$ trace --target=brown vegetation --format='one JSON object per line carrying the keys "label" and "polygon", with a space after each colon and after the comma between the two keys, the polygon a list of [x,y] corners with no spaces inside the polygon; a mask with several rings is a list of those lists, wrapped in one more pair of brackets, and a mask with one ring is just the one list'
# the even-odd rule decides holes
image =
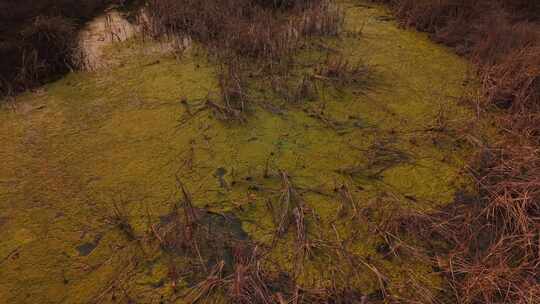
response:
{"label": "brown vegetation", "polygon": [[401,227],[416,234],[422,232],[426,240],[443,239],[452,245],[446,254],[437,256],[437,267],[441,267],[451,282],[456,300],[462,303],[538,303],[540,296],[540,157],[540,107],[540,25],[534,21],[539,15],[540,2],[533,0],[468,1],[456,0],[428,1],[418,0],[389,0],[402,24],[430,33],[434,40],[451,46],[477,64],[482,84],[482,95],[478,103],[479,115],[494,108],[498,110],[503,140],[484,148],[475,165],[480,197],[476,198],[457,196],[455,204],[445,211],[430,217],[411,216],[407,220],[424,224],[420,227]]}
{"label": "brown vegetation", "polygon": [[221,103],[210,101],[206,104],[223,119],[243,120],[243,114],[250,109],[253,100],[250,95],[248,84],[266,77],[272,79],[272,86],[278,95],[288,101],[298,101],[309,87],[310,80],[305,78],[299,86],[289,84],[290,65],[294,61],[292,55],[306,44],[306,38],[316,36],[339,36],[344,20],[343,11],[332,1],[325,0],[299,1],[224,0],[214,1],[206,0],[202,1],[188,0],[179,1],[171,0],[149,0],[140,19],[143,38],[149,38],[192,39],[206,46],[211,56],[217,59],[222,67],[219,73],[219,79]]}
{"label": "brown vegetation", "polygon": [[365,84],[369,79],[371,72],[368,66],[360,62],[352,63],[342,56],[332,57],[330,55],[317,71],[315,77],[322,80],[332,82],[339,85],[354,85]]}
{"label": "brown vegetation", "polygon": [[[255,58],[278,59],[288,54],[298,46],[302,35],[337,35],[343,20],[342,12],[330,2],[321,0],[313,1],[256,1],[252,0],[210,1],[202,1],[186,0],[182,1],[166,0],[150,0],[147,4],[148,24],[144,27],[149,35],[154,37],[183,35],[188,36],[209,46],[212,50],[221,54],[246,56]],[[275,9],[287,7],[286,11]]]}
{"label": "brown vegetation", "polygon": [[12,1],[8,0],[0,2],[0,96],[19,92],[33,87],[64,73],[77,66],[77,33],[83,24],[101,11],[108,5],[114,4],[123,5],[131,4],[137,0],[62,0],[58,1],[48,0],[37,1],[29,0]]}
{"label": "brown vegetation", "polygon": [[[224,299],[227,303],[266,304],[299,303],[344,303],[373,303],[367,301],[375,296],[364,295],[346,284],[327,288],[305,289],[297,283],[296,271],[292,276],[287,267],[272,259],[271,252],[276,243],[269,245],[242,238],[228,231],[226,226],[213,227],[210,217],[226,217],[226,214],[212,214],[205,210],[194,207],[187,189],[180,183],[182,195],[181,201],[173,206],[172,212],[161,219],[159,223],[151,225],[148,236],[149,243],[158,245],[159,249],[170,257],[181,256],[187,259],[188,263],[180,264],[171,259],[167,276],[174,289],[181,278],[189,278],[191,282],[197,282],[184,291],[175,290],[171,302],[180,298],[189,303],[203,303],[210,302],[216,297]],[[269,207],[275,221],[276,228],[274,242],[286,242],[288,230],[295,235],[294,249],[296,257],[292,266],[297,272],[303,267],[305,259],[310,259],[309,255],[310,247],[315,246],[308,237],[307,224],[308,219],[303,217],[308,213],[308,207],[304,204],[302,196],[303,190],[295,186],[285,171],[278,171],[274,177],[281,179],[281,189],[277,190],[278,197],[274,205],[269,201]],[[378,273],[377,269],[359,256],[349,251],[347,240],[342,240],[334,226],[336,240],[312,240],[329,251],[334,260],[345,263],[350,266],[350,272],[357,274],[360,267],[365,266]],[[115,223],[127,223],[126,216],[115,206]]]}

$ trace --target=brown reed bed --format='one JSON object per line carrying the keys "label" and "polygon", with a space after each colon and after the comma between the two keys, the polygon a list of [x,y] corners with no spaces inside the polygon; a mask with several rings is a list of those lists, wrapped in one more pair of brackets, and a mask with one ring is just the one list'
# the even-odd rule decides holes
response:
{"label": "brown reed bed", "polygon": [[458,196],[452,206],[421,221],[409,219],[423,224],[422,228],[418,227],[407,227],[414,235],[421,235],[431,244],[433,239],[446,241],[451,247],[436,254],[436,265],[447,275],[455,301],[462,303],[536,303],[540,297],[540,185],[539,157],[540,145],[539,119],[540,111],[540,26],[538,22],[539,1],[464,1],[454,0],[432,1],[396,0],[383,2],[391,3],[396,15],[403,24],[429,33],[434,40],[449,45],[472,60],[477,66],[482,85],[482,95],[478,101],[478,115],[488,112],[495,108],[503,140],[484,147],[473,167],[478,186],[478,196]]}
{"label": "brown reed bed", "polygon": [[[200,1],[188,0],[179,1],[169,0],[149,0],[139,20],[142,24],[143,36],[154,39],[165,37],[188,37],[204,45],[209,51],[210,56],[217,59],[222,67],[219,73],[219,82],[221,94],[220,102],[213,101],[209,104],[221,118],[238,120],[252,106],[253,100],[249,93],[248,84],[266,77],[277,79],[287,78],[294,55],[306,42],[309,37],[318,36],[338,36],[342,30],[344,19],[344,12],[333,1],[327,0],[299,1],[211,0]],[[298,88],[285,85],[286,81],[280,81],[281,96],[288,101],[297,101],[301,99],[308,88],[308,79],[304,79]]]}
{"label": "brown reed bed", "polygon": [[276,60],[289,54],[300,45],[302,36],[327,35],[338,35],[341,29],[344,17],[342,11],[331,1],[322,0],[312,1],[264,1],[242,0],[197,1],[191,0],[176,1],[172,0],[148,0],[145,11],[145,35],[153,37],[168,36],[188,36],[210,47],[214,54],[227,55],[233,54],[255,58]]}

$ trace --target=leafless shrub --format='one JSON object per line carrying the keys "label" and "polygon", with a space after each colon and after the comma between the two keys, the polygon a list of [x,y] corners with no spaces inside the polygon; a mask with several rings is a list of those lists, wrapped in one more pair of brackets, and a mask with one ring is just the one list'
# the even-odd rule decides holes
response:
{"label": "leafless shrub", "polygon": [[20,86],[28,87],[36,84],[47,75],[53,75],[72,66],[71,59],[76,48],[75,31],[75,25],[70,20],[60,17],[52,17],[38,16],[31,25],[22,30],[21,34],[23,43],[22,51],[22,64],[17,74],[16,81]]}
{"label": "leafless shrub", "polygon": [[297,20],[298,24],[296,26],[299,30],[299,32],[306,36],[338,36],[344,24],[344,11],[333,2],[331,1],[319,1],[321,2],[310,6],[302,12]]}
{"label": "leafless shrub", "polygon": [[309,253],[310,247],[306,232],[306,226],[304,216],[307,211],[302,198],[295,188],[286,172],[281,171],[280,175],[282,182],[282,187],[279,202],[279,217],[279,221],[276,233],[276,237],[281,237],[288,231],[290,226],[293,225],[296,229],[296,237],[298,249],[304,253]]}
{"label": "leafless shrub", "polygon": [[226,66],[223,66],[219,74],[219,83],[222,96],[222,101],[228,112],[232,113],[234,117],[241,115],[247,110],[249,99],[246,81],[240,70],[240,64],[237,59]]}
{"label": "leafless shrub", "polygon": [[323,64],[318,69],[315,76],[316,78],[333,82],[340,85],[353,85],[351,84],[359,85],[366,84],[371,74],[369,67],[362,63],[353,63],[341,56],[333,57],[329,56]]}

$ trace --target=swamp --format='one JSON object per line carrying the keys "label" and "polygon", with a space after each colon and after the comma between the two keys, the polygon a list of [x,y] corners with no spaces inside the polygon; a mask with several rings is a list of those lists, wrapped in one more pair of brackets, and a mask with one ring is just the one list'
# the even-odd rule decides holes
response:
{"label": "swamp", "polygon": [[[453,211],[450,205],[472,203],[479,195],[473,163],[482,148],[498,139],[495,120],[479,117],[475,102],[482,85],[470,62],[421,33],[402,27],[388,6],[362,0],[273,1],[235,0],[150,0],[124,7],[111,5],[85,23],[78,33],[77,65],[54,79],[7,98],[0,106],[0,303],[457,303],[458,294],[445,271],[452,259],[445,258],[453,231],[441,224],[435,230],[432,219]],[[488,246],[478,239],[477,247]]]}

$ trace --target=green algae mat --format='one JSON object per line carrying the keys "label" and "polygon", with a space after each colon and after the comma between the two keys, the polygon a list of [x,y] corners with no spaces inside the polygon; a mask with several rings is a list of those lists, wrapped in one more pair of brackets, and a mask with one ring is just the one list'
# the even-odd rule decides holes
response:
{"label": "green algae mat", "polygon": [[201,104],[218,91],[217,65],[196,45],[180,59],[134,39],[111,46],[107,51],[109,66],[93,73],[75,72],[32,93],[25,93],[0,111],[0,303],[236,303],[230,297],[245,288],[269,295],[277,302],[292,295],[310,304],[326,295],[375,302],[390,294],[396,299],[410,297],[415,288],[422,288],[427,299],[445,296],[445,280],[431,265],[414,254],[400,254],[399,244],[417,244],[415,237],[394,235],[390,228],[409,214],[428,214],[451,203],[457,193],[471,189],[473,182],[465,170],[474,150],[468,138],[483,138],[479,128],[473,129],[474,111],[460,102],[469,89],[468,65],[448,50],[434,44],[423,35],[398,28],[384,9],[345,1],[346,31],[353,33],[339,38],[314,40],[310,47],[298,54],[299,73],[323,60],[331,50],[354,62],[360,60],[370,66],[370,80],[361,87],[348,85],[337,88],[322,82],[316,87],[313,100],[289,104],[266,94],[265,84],[258,84],[256,90],[272,106],[255,105],[244,122],[225,122]]}

